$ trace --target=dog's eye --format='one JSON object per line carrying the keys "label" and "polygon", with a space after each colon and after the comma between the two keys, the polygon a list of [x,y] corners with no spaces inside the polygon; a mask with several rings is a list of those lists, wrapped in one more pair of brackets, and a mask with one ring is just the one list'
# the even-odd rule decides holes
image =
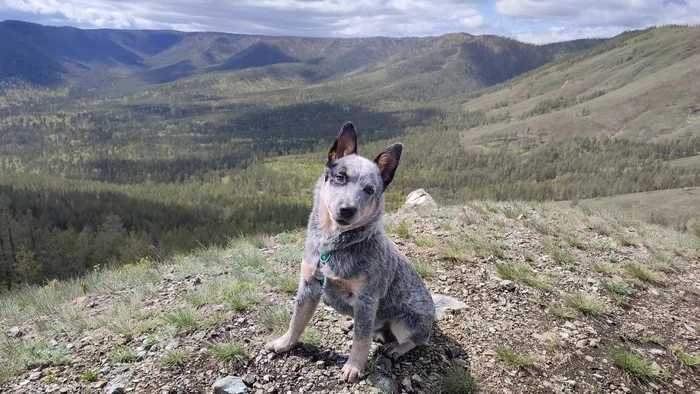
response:
{"label": "dog's eye", "polygon": [[374,194],[375,190],[372,187],[368,186],[364,188],[363,191],[369,195],[370,195]]}
{"label": "dog's eye", "polygon": [[337,174],[335,178],[336,182],[341,183],[345,183],[346,179],[345,175],[341,174]]}

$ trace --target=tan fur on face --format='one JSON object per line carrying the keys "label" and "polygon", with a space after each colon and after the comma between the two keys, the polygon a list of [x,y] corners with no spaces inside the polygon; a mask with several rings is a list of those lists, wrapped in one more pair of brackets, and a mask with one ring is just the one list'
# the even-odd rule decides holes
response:
{"label": "tan fur on face", "polygon": [[371,215],[374,211],[376,206],[376,199],[371,201],[373,202],[372,203],[368,205],[363,209],[361,217],[357,220],[358,226],[356,227],[363,225],[367,222]]}
{"label": "tan fur on face", "polygon": [[320,224],[323,229],[329,232],[332,232],[334,227],[333,223],[333,219],[331,218],[329,206],[328,201],[328,190],[327,183],[324,183],[323,187],[320,194],[319,203],[319,214]]}

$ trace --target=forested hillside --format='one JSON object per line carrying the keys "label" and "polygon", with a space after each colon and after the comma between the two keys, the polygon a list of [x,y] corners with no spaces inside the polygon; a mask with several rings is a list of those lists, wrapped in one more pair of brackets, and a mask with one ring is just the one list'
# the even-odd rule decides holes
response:
{"label": "forested hillside", "polygon": [[[155,258],[227,240],[242,233],[275,232],[304,225],[310,209],[313,181],[320,174],[329,145],[344,121],[352,120],[358,129],[361,154],[371,157],[389,143],[400,140],[406,145],[401,165],[387,199],[387,209],[395,209],[409,190],[422,186],[442,202],[457,202],[472,198],[557,200],[586,198],[696,185],[700,179],[693,167],[669,165],[700,153],[698,78],[700,59],[700,29],[673,26],[626,33],[610,40],[583,40],[539,47],[500,37],[456,34],[427,38],[316,39],[200,33],[100,30],[56,28],[9,21],[0,23],[0,52],[21,54],[0,75],[0,281],[4,286],[76,274],[97,265],[128,263],[140,257]],[[84,50],[99,45],[101,52]]]}

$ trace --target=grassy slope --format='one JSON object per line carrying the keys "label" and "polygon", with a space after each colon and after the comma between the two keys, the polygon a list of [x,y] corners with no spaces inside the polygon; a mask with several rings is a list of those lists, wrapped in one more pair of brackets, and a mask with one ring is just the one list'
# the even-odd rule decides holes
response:
{"label": "grassy slope", "polygon": [[[653,141],[660,138],[672,138],[687,133],[697,134],[700,130],[697,121],[700,109],[697,104],[700,90],[700,76],[697,65],[700,60],[700,28],[666,28],[652,29],[646,33],[617,38],[615,47],[600,53],[599,47],[540,68],[500,89],[464,104],[462,110],[479,110],[491,115],[510,113],[513,121],[480,127],[463,134],[465,144],[480,143],[506,137],[518,138],[527,135],[543,134],[548,138],[562,139],[572,136],[613,136],[645,141]],[[574,106],[523,119],[538,103],[559,98],[581,98],[598,92],[605,92],[601,96]]]}
{"label": "grassy slope", "polygon": [[[387,216],[385,226],[401,250],[412,260],[432,291],[451,295],[468,302],[468,310],[449,315],[437,324],[432,346],[409,354],[391,370],[397,382],[412,381],[413,387],[429,390],[470,381],[458,366],[469,364],[478,385],[488,392],[510,386],[521,392],[540,392],[549,386],[558,391],[574,385],[584,392],[611,392],[622,389],[636,393],[663,388],[669,391],[700,389],[697,369],[700,295],[697,288],[700,238],[619,216],[594,214],[584,209],[563,208],[545,204],[475,202],[465,206]],[[259,389],[298,390],[312,380],[316,390],[344,391],[335,377],[340,367],[331,356],[348,350],[347,336],[340,328],[346,320],[320,307],[301,346],[285,358],[260,357],[263,342],[284,329],[289,317],[304,232],[291,232],[274,236],[235,241],[225,249],[207,249],[160,263],[142,261],[120,269],[100,269],[80,280],[51,283],[0,296],[0,375],[2,392],[67,388],[92,392],[106,384],[121,383],[137,391],[151,392],[164,389],[204,390],[223,375],[257,374]],[[500,283],[503,278],[516,283],[512,292]],[[10,327],[19,327],[22,336],[10,336]],[[361,392],[370,392],[367,386],[355,386]],[[182,373],[193,370],[211,373]]]}
{"label": "grassy slope", "polygon": [[[592,199],[581,200],[579,204],[596,210],[624,212],[628,215],[635,215],[643,220],[682,229],[693,229],[696,225],[700,235],[700,219],[698,212],[700,212],[700,189],[692,188],[673,189],[622,195]],[[567,202],[563,202],[559,205],[569,204]]]}

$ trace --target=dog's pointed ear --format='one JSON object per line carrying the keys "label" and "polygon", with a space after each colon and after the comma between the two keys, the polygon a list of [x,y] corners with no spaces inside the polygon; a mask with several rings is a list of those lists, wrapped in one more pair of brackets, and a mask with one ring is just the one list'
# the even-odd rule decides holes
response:
{"label": "dog's pointed ear", "polygon": [[403,145],[400,143],[395,143],[388,147],[376,157],[375,162],[379,168],[385,189],[392,181],[402,153]]}
{"label": "dog's pointed ear", "polygon": [[343,126],[333,146],[328,153],[328,162],[329,164],[346,156],[357,153],[357,137],[354,125],[350,122],[346,122]]}

